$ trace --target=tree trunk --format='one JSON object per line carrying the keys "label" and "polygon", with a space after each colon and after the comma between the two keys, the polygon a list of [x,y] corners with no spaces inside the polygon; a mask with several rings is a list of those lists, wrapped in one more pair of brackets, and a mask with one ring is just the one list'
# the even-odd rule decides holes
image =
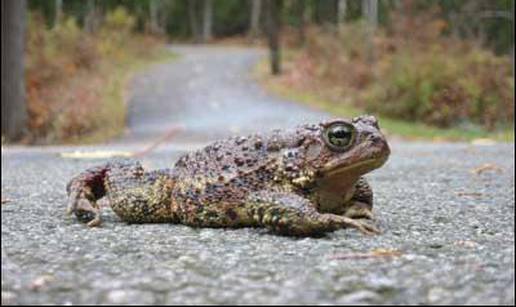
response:
{"label": "tree trunk", "polygon": [[203,26],[202,41],[205,42],[211,40],[212,36],[212,31],[213,9],[213,1],[211,0],[204,0],[203,11]]}
{"label": "tree trunk", "polygon": [[[511,26],[511,37],[513,37],[512,42],[511,55],[512,73],[512,80],[514,80],[514,0],[511,4],[511,17],[512,15],[511,21],[512,25]],[[513,100],[513,105],[514,103],[514,98]]]}
{"label": "tree trunk", "polygon": [[197,6],[198,8],[197,1],[195,0],[190,0],[186,3],[188,3],[188,11],[190,27],[191,33],[193,37],[195,43],[199,43],[201,41],[197,11]]}
{"label": "tree trunk", "polygon": [[160,7],[160,0],[150,0],[149,4],[150,30],[151,34],[158,35],[162,34],[162,32],[159,23],[158,14]]}
{"label": "tree trunk", "polygon": [[87,5],[86,9],[87,11],[85,19],[85,24],[84,26],[87,32],[92,33],[96,32],[96,11],[95,0],[87,0]]}
{"label": "tree trunk", "polygon": [[337,13],[337,19],[338,23],[344,23],[346,18],[347,8],[347,0],[338,0],[337,6],[338,4]]}
{"label": "tree trunk", "polygon": [[55,10],[54,27],[58,25],[62,18],[63,13],[62,12],[62,0],[55,0]]}
{"label": "tree trunk", "polygon": [[281,57],[279,40],[280,24],[280,16],[282,4],[282,0],[265,0],[266,7],[267,25],[267,34],[270,53],[271,74],[276,75],[281,74]]}
{"label": "tree trunk", "polygon": [[298,31],[298,42],[301,47],[305,44],[306,40],[305,26],[306,24],[306,1],[304,0],[297,0],[297,11],[299,20]]}
{"label": "tree trunk", "polygon": [[249,35],[251,39],[255,39],[259,36],[260,28],[260,18],[261,12],[262,0],[252,0],[251,12],[250,25]]}
{"label": "tree trunk", "polygon": [[25,96],[24,67],[24,55],[26,23],[26,0],[1,0],[2,29],[1,30],[1,73],[2,77],[1,98],[1,111],[2,135],[8,141],[12,141],[19,140],[26,131],[27,111]]}
{"label": "tree trunk", "polygon": [[330,21],[328,24],[328,28],[335,34],[339,33],[338,32],[339,20],[339,0],[332,0],[334,1],[329,1],[328,8],[328,19],[329,17]]}
{"label": "tree trunk", "polygon": [[314,20],[316,24],[321,25],[323,22],[324,16],[323,18],[322,9],[322,4],[325,2],[318,0],[320,1],[314,1],[313,4],[313,20]]}
{"label": "tree trunk", "polygon": [[373,41],[378,21],[378,0],[362,0],[362,14],[366,19],[368,23],[366,42],[367,40],[367,59],[369,63],[374,62],[375,58],[375,53]]}
{"label": "tree trunk", "polygon": [[374,29],[376,29],[378,22],[378,0],[363,0],[362,3],[362,14],[366,19],[371,27]]}

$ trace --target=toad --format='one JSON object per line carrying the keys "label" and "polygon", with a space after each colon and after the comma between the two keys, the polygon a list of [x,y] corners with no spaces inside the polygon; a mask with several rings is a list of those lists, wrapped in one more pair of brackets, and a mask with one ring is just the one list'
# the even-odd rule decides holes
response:
{"label": "toad", "polygon": [[267,134],[256,134],[233,137],[217,141],[201,149],[184,155],[169,169],[147,171],[138,162],[129,160],[115,161],[88,169],[74,177],[67,185],[68,201],[68,211],[90,226],[97,226],[101,223],[100,208],[96,201],[106,196],[113,211],[124,221],[131,223],[179,223],[197,227],[265,227],[278,234],[296,236],[316,236],[342,228],[354,228],[366,234],[378,233],[377,229],[365,220],[372,219],[373,195],[372,190],[363,175],[382,166],[388,159],[391,150],[374,116],[363,115],[352,119],[336,119],[314,124],[304,124],[289,130],[274,130]]}

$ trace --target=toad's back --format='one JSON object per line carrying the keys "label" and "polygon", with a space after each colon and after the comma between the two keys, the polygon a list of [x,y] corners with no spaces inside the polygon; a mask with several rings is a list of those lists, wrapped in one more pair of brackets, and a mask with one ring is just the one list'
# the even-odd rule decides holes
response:
{"label": "toad's back", "polygon": [[174,172],[177,177],[172,197],[174,204],[181,216],[181,220],[191,225],[206,226],[246,226],[252,223],[246,208],[246,200],[251,193],[267,189],[272,185],[277,184],[274,180],[278,170],[278,158],[281,153],[268,143],[269,137],[262,135],[252,135],[245,137],[235,137],[218,141],[197,151],[182,156],[174,166]]}

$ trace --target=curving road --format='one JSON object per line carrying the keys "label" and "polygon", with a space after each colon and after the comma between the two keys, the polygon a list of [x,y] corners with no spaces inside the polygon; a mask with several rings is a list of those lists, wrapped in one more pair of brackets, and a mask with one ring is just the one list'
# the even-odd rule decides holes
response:
{"label": "curving road", "polygon": [[191,143],[207,141],[234,134],[245,134],[261,130],[290,127],[302,121],[317,121],[329,115],[270,96],[252,80],[251,71],[256,64],[265,54],[264,50],[234,47],[216,47],[178,46],[170,48],[180,56],[180,60],[160,65],[148,72],[137,77],[132,84],[132,94],[130,98],[127,135],[119,141],[125,143],[139,141],[147,141],[158,138],[177,126],[183,127],[183,131],[174,137],[174,143]]}
{"label": "curving road", "polygon": [[170,166],[184,150],[197,147],[214,138],[238,132],[287,126],[304,118],[312,120],[327,116],[265,94],[251,79],[249,71],[264,53],[253,49],[180,46],[172,48],[182,55],[179,59],[153,67],[135,79],[131,91],[128,133],[122,138],[103,145],[74,147],[66,146],[42,147],[2,146],[2,201],[2,238],[2,304],[25,304],[158,303],[163,304],[240,303],[414,304],[514,304],[514,144],[475,145],[464,143],[421,143],[391,142],[392,156],[386,165],[368,176],[375,192],[375,208],[382,235],[366,237],[353,230],[341,230],[322,238],[299,239],[270,235],[261,229],[195,229],[181,225],[157,224],[129,225],[119,222],[111,211],[105,210],[103,227],[90,229],[65,216],[65,184],[70,177],[86,167],[101,163],[104,159],[72,159],[63,157],[58,153],[79,150],[138,150],[179,124],[184,128],[179,134],[142,159],[149,169]]}

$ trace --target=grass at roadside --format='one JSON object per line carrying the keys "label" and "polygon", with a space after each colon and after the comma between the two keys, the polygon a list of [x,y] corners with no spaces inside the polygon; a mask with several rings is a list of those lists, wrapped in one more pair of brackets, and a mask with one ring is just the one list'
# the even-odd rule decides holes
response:
{"label": "grass at roadside", "polygon": [[[514,128],[509,128],[501,131],[491,132],[479,129],[469,129],[453,128],[447,129],[434,127],[420,123],[394,119],[383,116],[378,116],[382,129],[389,135],[412,140],[453,141],[472,141],[476,139],[490,139],[502,142],[514,142]],[[327,112],[336,116],[345,117],[352,117],[365,112],[353,106],[340,104],[336,104],[318,94],[308,90],[302,90],[290,88],[282,82],[278,82],[280,77],[274,77],[269,74],[268,60],[264,59],[259,63],[255,69],[254,74],[257,80],[270,92],[283,98],[301,103],[314,108]],[[284,57],[285,67],[288,67],[288,61],[293,57],[293,52],[287,50]]]}

